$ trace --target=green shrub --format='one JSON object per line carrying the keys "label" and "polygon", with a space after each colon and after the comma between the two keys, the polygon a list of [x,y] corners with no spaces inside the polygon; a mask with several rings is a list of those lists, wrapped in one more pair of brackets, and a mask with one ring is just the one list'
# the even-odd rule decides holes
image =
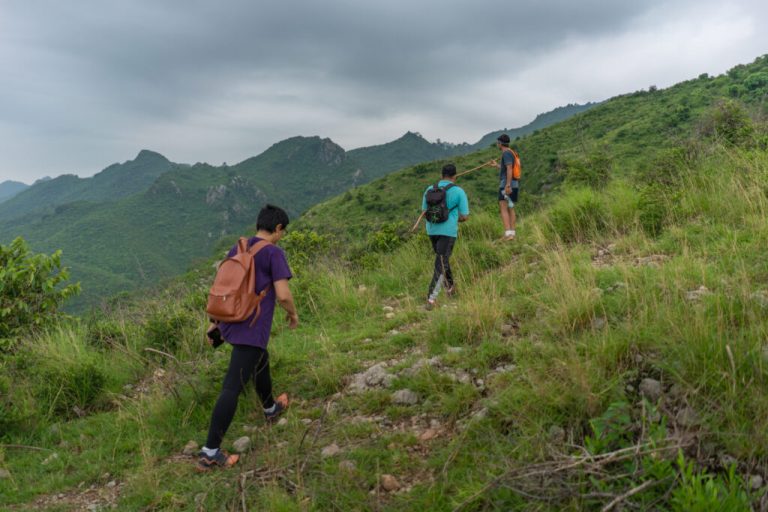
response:
{"label": "green shrub", "polygon": [[69,276],[67,269],[61,267],[61,251],[57,251],[50,255],[32,253],[27,243],[20,237],[14,240],[7,246],[0,245],[0,351],[13,349],[17,344],[20,336],[50,324],[54,321],[59,307],[66,299],[78,293],[80,289],[79,284],[62,286]]}
{"label": "green shrub", "polygon": [[726,476],[717,476],[701,471],[696,470],[693,462],[686,462],[681,452],[678,459],[681,480],[680,484],[673,492],[671,498],[672,510],[690,512],[704,512],[713,510],[742,511],[752,510],[749,498],[740,479],[735,472],[735,466],[731,466]]}
{"label": "green shrub", "polygon": [[367,240],[367,246],[368,250],[379,253],[387,253],[392,251],[404,242],[405,223],[401,222],[390,222],[382,225],[380,229],[370,234]]}
{"label": "green shrub", "polygon": [[577,186],[585,186],[597,189],[604,188],[608,183],[612,174],[612,162],[609,156],[603,152],[595,152],[587,158],[582,160],[573,160],[565,162],[566,185]]}
{"label": "green shrub", "polygon": [[743,145],[750,142],[754,134],[755,130],[752,121],[744,107],[738,102],[734,100],[725,100],[720,102],[705,115],[700,125],[700,130],[703,135],[710,137],[728,144],[737,145]]}
{"label": "green shrub", "polygon": [[302,267],[312,260],[320,254],[327,252],[331,245],[331,239],[327,236],[321,235],[312,230],[299,230],[292,231],[281,241],[281,245],[285,251],[289,261],[293,267]]}

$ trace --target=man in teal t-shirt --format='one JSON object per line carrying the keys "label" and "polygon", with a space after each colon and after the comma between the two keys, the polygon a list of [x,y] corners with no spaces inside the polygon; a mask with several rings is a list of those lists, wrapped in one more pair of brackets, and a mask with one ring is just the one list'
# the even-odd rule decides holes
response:
{"label": "man in teal t-shirt", "polygon": [[[435,306],[437,297],[443,284],[449,296],[455,293],[455,286],[449,261],[458,233],[458,223],[466,221],[469,215],[469,209],[467,196],[464,190],[455,185],[456,177],[456,167],[452,164],[446,164],[442,169],[442,178],[438,183],[438,187],[444,188],[451,185],[446,191],[446,205],[449,211],[448,218],[445,222],[435,223],[427,222],[426,229],[435,254],[434,273],[428,290],[427,308],[431,309]],[[432,188],[432,184],[423,194],[422,203],[422,211],[426,212],[427,208],[426,193]]]}

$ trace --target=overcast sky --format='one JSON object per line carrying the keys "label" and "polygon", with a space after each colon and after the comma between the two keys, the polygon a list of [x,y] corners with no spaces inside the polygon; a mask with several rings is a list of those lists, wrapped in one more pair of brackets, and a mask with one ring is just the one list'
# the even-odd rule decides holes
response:
{"label": "overcast sky", "polygon": [[718,74],[768,52],[768,3],[764,0],[509,0],[375,0],[225,0],[0,0],[0,180],[13,179],[28,182],[43,176],[67,173],[90,176],[112,163],[131,159],[143,148],[156,150],[175,162],[235,163],[261,152],[275,142],[296,135],[329,137],[346,149],[389,142],[409,130],[451,142],[474,142],[491,130],[524,125],[540,113],[565,104],[600,100],[653,85],[664,87],[703,73]]}

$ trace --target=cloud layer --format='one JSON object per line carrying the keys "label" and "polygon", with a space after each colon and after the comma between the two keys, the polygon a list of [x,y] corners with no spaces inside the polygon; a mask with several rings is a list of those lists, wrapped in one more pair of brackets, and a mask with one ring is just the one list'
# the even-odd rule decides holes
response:
{"label": "cloud layer", "polygon": [[347,149],[386,142],[410,130],[422,132],[427,138],[472,143],[489,130],[526,124],[537,114],[567,103],[593,101],[653,85],[663,87],[705,72],[716,74],[768,51],[768,37],[757,23],[768,18],[765,2],[742,0],[727,2],[677,0],[629,2],[547,0],[507,2],[480,0],[459,2],[342,0],[278,2],[235,0],[224,3],[209,1],[89,0],[73,3],[44,0],[33,2],[6,2],[0,9],[0,178],[30,181],[38,177],[70,172],[89,176],[114,161],[128,160],[143,147],[157,150],[175,161],[235,162],[261,152],[274,142],[296,134],[329,136]]}

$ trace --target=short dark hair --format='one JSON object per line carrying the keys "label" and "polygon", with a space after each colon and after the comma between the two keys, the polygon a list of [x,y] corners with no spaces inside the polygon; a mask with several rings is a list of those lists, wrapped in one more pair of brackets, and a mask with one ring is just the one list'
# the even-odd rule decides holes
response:
{"label": "short dark hair", "polygon": [[442,169],[442,176],[445,177],[452,177],[456,175],[456,168],[454,164],[449,163],[449,164],[444,165]]}
{"label": "short dark hair", "polygon": [[507,134],[503,133],[497,139],[498,142],[503,146],[508,146],[510,142],[510,138]]}
{"label": "short dark hair", "polygon": [[257,221],[257,230],[263,230],[273,234],[276,230],[278,225],[282,225],[284,230],[289,223],[289,218],[286,212],[282,209],[276,206],[268,204],[263,207],[259,213]]}

